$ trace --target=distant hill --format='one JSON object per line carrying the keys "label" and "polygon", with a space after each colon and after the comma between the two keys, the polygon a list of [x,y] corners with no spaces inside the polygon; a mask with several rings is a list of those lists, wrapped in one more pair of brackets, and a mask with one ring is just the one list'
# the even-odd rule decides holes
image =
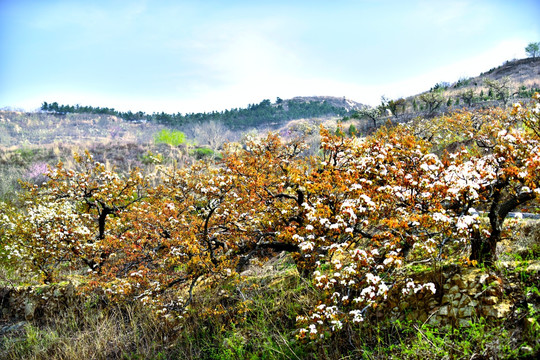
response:
{"label": "distant hill", "polygon": [[506,106],[513,102],[529,100],[535,92],[540,92],[540,57],[507,61],[502,65],[491,69],[477,76],[468,78],[462,78],[452,83],[444,81],[437,83],[430,89],[421,93],[402,98],[390,100],[385,100],[378,106],[374,108],[368,108],[367,112],[358,111],[353,117],[361,118],[377,119],[377,123],[383,123],[387,120],[401,122],[410,120],[418,116],[429,117],[443,113],[460,109],[465,107],[472,108],[496,106]]}
{"label": "distant hill", "polygon": [[[410,102],[421,95],[427,93],[437,91],[446,99],[447,107],[463,105],[463,100],[461,96],[466,90],[472,90],[475,94],[471,105],[495,105],[499,99],[496,94],[490,93],[490,88],[487,83],[491,80],[501,83],[506,83],[508,90],[508,96],[510,100],[521,100],[530,98],[534,92],[540,91],[540,58],[527,58],[517,60],[507,61],[502,65],[491,69],[475,77],[465,78],[460,79],[452,83],[443,82],[436,84],[428,91],[407,98]],[[451,99],[450,103],[447,99]]]}
{"label": "distant hill", "polygon": [[237,129],[259,127],[278,127],[289,121],[305,118],[315,118],[342,117],[347,115],[351,112],[366,107],[362,104],[345,98],[322,96],[314,96],[312,97],[296,97],[292,99],[284,100],[277,98],[275,104],[266,99],[257,104],[249,104],[247,108],[238,108],[222,111],[217,111],[201,113],[174,114],[160,113],[147,114],[141,111],[134,113],[130,111],[126,112],[120,112],[110,108],[74,105],[60,105],[56,102],[51,103],[43,102],[41,110],[50,113],[64,115],[70,113],[106,115],[112,115],[127,121],[146,122],[155,122],[171,126],[180,127],[191,124],[212,121],[218,121],[232,129]]}
{"label": "distant hill", "polygon": [[511,80],[517,83],[524,84],[536,85],[536,87],[540,87],[540,58],[528,58],[509,61],[500,66],[483,73],[475,79],[490,78],[498,80],[506,76],[510,77]]}
{"label": "distant hill", "polygon": [[339,108],[343,108],[349,111],[359,110],[366,107],[366,105],[360,103],[343,97],[319,96],[312,96],[308,97],[294,97],[288,101],[305,102],[305,103],[312,102],[317,102],[321,103],[326,102],[332,106]]}

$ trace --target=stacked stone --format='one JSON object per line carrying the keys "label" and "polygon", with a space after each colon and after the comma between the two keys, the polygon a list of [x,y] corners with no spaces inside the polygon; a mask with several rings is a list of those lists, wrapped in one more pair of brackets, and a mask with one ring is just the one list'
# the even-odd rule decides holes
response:
{"label": "stacked stone", "polygon": [[435,326],[444,325],[469,326],[470,322],[481,317],[491,320],[504,318],[511,312],[512,304],[503,299],[502,279],[493,274],[487,273],[480,269],[462,269],[461,273],[456,274],[449,273],[441,275],[442,287],[437,287],[437,294],[424,290],[404,296],[400,291],[394,291],[390,296],[385,308],[391,308],[391,320],[410,320],[424,322]]}
{"label": "stacked stone", "polygon": [[60,283],[33,287],[17,287],[3,292],[3,298],[1,304],[2,317],[7,318],[23,318],[29,321],[35,319],[38,315],[45,316],[51,316],[58,313],[72,304],[75,298],[75,288],[73,284],[69,282],[64,282]]}
{"label": "stacked stone", "polygon": [[440,306],[431,310],[432,316],[430,323],[434,325],[450,323],[461,326],[469,326],[470,322],[475,318],[483,317],[489,319],[498,319],[506,317],[510,312],[512,307],[512,303],[503,300],[502,280],[495,275],[486,273],[479,269],[473,269],[460,274],[456,274],[446,279],[446,283],[443,286],[443,295]]}

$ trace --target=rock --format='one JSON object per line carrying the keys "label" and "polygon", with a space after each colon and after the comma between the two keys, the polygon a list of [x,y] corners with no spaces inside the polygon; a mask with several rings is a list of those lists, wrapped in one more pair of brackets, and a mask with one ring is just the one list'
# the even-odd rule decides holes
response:
{"label": "rock", "polygon": [[474,312],[474,308],[470,307],[471,306],[467,306],[459,309],[458,314],[458,316],[462,318],[465,317],[470,317],[472,316]]}
{"label": "rock", "polygon": [[468,295],[464,294],[463,294],[459,303],[459,307],[462,307],[469,304],[471,302],[471,298]]}
{"label": "rock", "polygon": [[447,304],[451,302],[452,300],[453,302],[453,297],[450,295],[446,294],[442,297],[441,304]]}
{"label": "rock", "polygon": [[471,296],[477,294],[479,292],[480,288],[480,286],[476,283],[472,283],[468,285],[470,286],[469,287],[467,291],[467,294]]}
{"label": "rock", "polygon": [[462,318],[458,319],[458,325],[461,327],[465,327],[467,328],[471,326],[470,318]]}
{"label": "rock", "polygon": [[466,281],[464,281],[463,277],[457,274],[451,278],[451,280],[452,282],[461,289],[465,289],[467,288],[467,284]]}
{"label": "rock", "polygon": [[514,291],[519,289],[519,285],[515,283],[512,282],[508,284],[508,288],[513,291]]}
{"label": "rock", "polygon": [[[457,294],[448,294],[443,296],[442,300],[442,304],[448,304],[448,303],[452,304],[455,306],[460,303],[459,302],[460,298],[461,298],[461,294],[459,293],[455,293]],[[455,303],[456,305],[454,305]]]}
{"label": "rock", "polygon": [[34,301],[28,298],[25,299],[24,308],[24,315],[25,319],[29,321],[33,319],[37,305]]}
{"label": "rock", "polygon": [[21,330],[27,323],[26,321],[19,321],[17,323],[0,328],[0,335],[2,335],[6,334],[10,332],[13,332]]}
{"label": "rock", "polygon": [[463,280],[468,283],[469,283],[469,287],[471,283],[476,283],[477,281],[476,279],[480,276],[482,275],[483,271],[480,269],[471,269],[473,270],[469,270],[466,274],[462,275]]}
{"label": "rock", "polygon": [[448,282],[444,284],[443,287],[444,290],[447,291],[452,287],[452,284],[449,282]]}
{"label": "rock", "polygon": [[429,319],[428,324],[434,326],[439,326],[441,323],[441,317],[439,316],[431,316]]}
{"label": "rock", "polygon": [[421,322],[427,322],[425,321],[429,318],[428,317],[427,313],[423,312],[419,313],[416,319]]}
{"label": "rock", "polygon": [[496,304],[500,301],[499,300],[496,296],[488,296],[483,299],[483,301],[485,304],[492,305]]}
{"label": "rock", "polygon": [[466,290],[468,288],[468,284],[465,280],[460,278],[461,279],[457,281],[456,284],[461,290]]}
{"label": "rock", "polygon": [[418,312],[414,311],[416,312],[411,312],[406,315],[406,320],[409,321],[414,321],[418,320]]}
{"label": "rock", "polygon": [[503,318],[507,316],[511,311],[511,304],[507,303],[500,303],[495,305],[489,310],[488,315],[489,316],[496,318]]}
{"label": "rock", "polygon": [[540,261],[535,261],[531,263],[530,263],[526,269],[526,272],[530,273],[535,272],[536,272],[540,271]]}
{"label": "rock", "polygon": [[500,288],[490,287],[484,292],[489,296],[499,296],[501,295],[501,291]]}
{"label": "rock", "polygon": [[525,345],[521,347],[520,347],[519,351],[521,355],[524,355],[531,354],[533,351],[532,347],[528,346],[529,345]]}
{"label": "rock", "polygon": [[448,316],[448,306],[441,306],[438,311],[439,315],[444,316]]}

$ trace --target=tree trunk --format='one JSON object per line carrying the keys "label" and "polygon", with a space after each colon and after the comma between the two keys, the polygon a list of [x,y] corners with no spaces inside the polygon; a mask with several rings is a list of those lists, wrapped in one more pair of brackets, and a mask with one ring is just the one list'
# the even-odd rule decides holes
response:
{"label": "tree trunk", "polygon": [[502,190],[508,185],[508,181],[501,181],[496,184],[494,188],[493,200],[491,204],[488,216],[491,228],[491,232],[489,236],[485,238],[482,237],[479,230],[475,230],[472,236],[471,243],[471,250],[470,261],[475,260],[480,264],[484,264],[491,267],[497,259],[496,249],[497,243],[501,240],[502,234],[503,224],[508,214],[519,206],[537,197],[534,192],[523,193],[510,197],[503,201]]}
{"label": "tree trunk", "polygon": [[475,231],[471,240],[471,252],[469,260],[473,261],[477,261],[478,264],[484,264],[491,267],[496,260],[496,246],[498,241],[491,236],[487,238],[482,238],[479,231]]}
{"label": "tree trunk", "polygon": [[98,234],[98,239],[102,241],[105,237],[105,229],[106,219],[108,215],[113,213],[113,209],[112,209],[108,207],[102,206],[101,212],[99,213],[98,224],[99,233]]}

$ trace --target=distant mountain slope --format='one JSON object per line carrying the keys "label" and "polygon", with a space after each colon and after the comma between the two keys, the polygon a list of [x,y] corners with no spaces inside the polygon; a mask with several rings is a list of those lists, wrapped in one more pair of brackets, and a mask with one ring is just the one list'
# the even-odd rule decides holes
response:
{"label": "distant mountain slope", "polygon": [[485,80],[505,81],[508,83],[509,91],[511,97],[521,98],[530,96],[530,92],[540,89],[540,58],[527,58],[517,60],[507,61],[502,65],[491,69],[475,77],[460,79],[453,83],[440,83],[435,85],[430,91],[437,90],[443,90],[442,94],[446,97],[456,96],[465,90],[472,89],[477,93],[479,101],[495,100],[487,98],[481,99],[481,95],[488,96],[489,89]]}
{"label": "distant mountain slope", "polygon": [[437,83],[429,90],[403,98],[391,100],[386,100],[374,109],[380,118],[390,118],[394,121],[407,121],[418,116],[434,116],[441,113],[457,110],[465,107],[470,108],[493,106],[506,106],[513,102],[529,100],[535,92],[540,92],[540,57],[508,61],[501,65],[474,77],[458,79],[452,83],[444,81]]}
{"label": "distant mountain slope", "polygon": [[509,61],[500,66],[483,73],[475,79],[480,79],[488,77],[497,80],[507,76],[513,81],[519,83],[536,83],[538,88],[540,85],[540,58],[527,58],[517,60]]}
{"label": "distant mountain slope", "polygon": [[359,110],[366,107],[366,105],[360,103],[343,97],[319,96],[310,96],[308,97],[295,97],[289,100],[291,101],[304,102],[320,102],[318,103],[326,102],[333,106],[337,108],[343,108],[348,111]]}
{"label": "distant mountain slope", "polygon": [[364,105],[345,98],[318,96],[311,97],[297,97],[287,100],[277,99],[275,103],[266,99],[257,104],[249,104],[247,108],[238,108],[217,112],[217,111],[201,113],[174,114],[160,113],[147,114],[141,111],[134,113],[130,111],[126,112],[120,112],[115,109],[75,105],[60,105],[56,102],[50,103],[44,102],[41,107],[42,111],[64,115],[70,113],[86,113],[104,115],[112,115],[128,121],[149,121],[178,127],[196,123],[211,121],[218,121],[233,129],[259,127],[278,126],[288,121],[305,118],[323,118],[335,116],[344,117],[352,111],[361,109]]}

